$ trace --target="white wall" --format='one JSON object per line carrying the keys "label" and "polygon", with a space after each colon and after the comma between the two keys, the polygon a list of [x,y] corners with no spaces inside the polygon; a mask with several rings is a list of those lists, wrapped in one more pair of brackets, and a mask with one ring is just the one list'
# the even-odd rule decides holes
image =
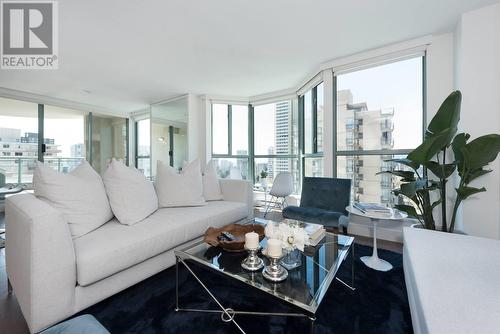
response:
{"label": "white wall", "polygon": [[[456,44],[457,46],[456,53],[458,60],[456,68],[456,85],[463,93],[462,109],[460,125],[462,131],[470,133],[472,138],[491,133],[500,133],[500,3],[463,14],[457,28]],[[500,159],[489,165],[493,172],[476,180],[472,186],[487,187],[487,192],[476,195],[466,200],[463,204],[463,223],[465,232],[469,234],[500,239]]]}
{"label": "white wall", "polygon": [[205,166],[207,153],[206,150],[206,139],[207,133],[210,129],[207,128],[206,124],[205,105],[203,100],[199,97],[193,94],[188,94],[188,152],[189,162],[197,158],[200,159],[201,166]]}
{"label": "white wall", "polygon": [[[455,42],[453,33],[445,33],[447,34],[436,35],[432,37],[432,41],[427,50],[426,66],[427,68],[426,77],[427,93],[427,102],[426,106],[427,112],[427,125],[437,111],[440,106],[445,99],[455,88],[455,80],[454,76],[455,64]],[[454,182],[448,182],[447,187],[447,221],[449,225],[453,205],[455,192],[454,187]],[[434,218],[437,226],[441,226],[442,223],[441,206],[438,206],[434,211]],[[450,156],[447,161],[451,161],[452,157]],[[458,228],[461,230],[460,225]]]}

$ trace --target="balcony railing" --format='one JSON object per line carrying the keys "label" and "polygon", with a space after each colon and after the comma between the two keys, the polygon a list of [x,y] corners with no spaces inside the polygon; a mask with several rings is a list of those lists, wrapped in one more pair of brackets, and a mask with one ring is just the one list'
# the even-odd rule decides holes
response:
{"label": "balcony railing", "polygon": [[380,125],[381,131],[390,131],[394,130],[394,124],[392,120],[385,119],[387,120],[381,120]]}
{"label": "balcony railing", "polygon": [[[33,157],[32,158],[24,157],[0,157],[0,170],[5,176],[5,184],[32,184],[33,173],[37,159]],[[44,162],[59,172],[67,173],[77,167],[84,158],[47,157],[45,157]]]}

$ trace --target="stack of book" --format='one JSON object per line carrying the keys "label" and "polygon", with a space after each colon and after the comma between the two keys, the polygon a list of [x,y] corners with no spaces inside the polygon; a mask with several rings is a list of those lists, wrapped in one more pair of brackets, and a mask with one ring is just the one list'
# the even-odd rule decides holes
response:
{"label": "stack of book", "polygon": [[326,233],[326,231],[323,225],[316,224],[312,223],[306,223],[304,228],[307,233],[309,236],[309,245],[314,247],[315,246],[325,237]]}
{"label": "stack of book", "polygon": [[388,215],[391,215],[391,209],[381,204],[374,203],[354,202],[353,207],[357,209],[363,213],[364,214]]}

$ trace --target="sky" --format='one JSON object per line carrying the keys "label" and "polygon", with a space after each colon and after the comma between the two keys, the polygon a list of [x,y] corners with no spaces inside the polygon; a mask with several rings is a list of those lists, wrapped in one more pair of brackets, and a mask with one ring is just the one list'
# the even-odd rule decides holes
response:
{"label": "sky", "polygon": [[422,139],[422,118],[423,114],[422,105],[422,57],[411,59],[341,75],[337,76],[337,84],[338,90],[350,89],[353,95],[354,103],[366,102],[369,110],[376,110],[388,108],[394,108],[394,129],[393,136],[395,149],[412,149],[419,145]]}
{"label": "sky", "polygon": [[[60,156],[65,157],[71,157],[71,144],[84,143],[84,124],[83,115],[79,118],[74,118],[46,119],[44,122],[44,137],[47,138],[55,139],[55,143],[61,145],[59,148],[61,151]],[[23,136],[25,132],[38,132],[38,126],[37,111],[35,110],[33,117],[26,117],[4,116],[1,115],[1,108],[0,111],[0,127],[5,128],[21,129],[20,135]]]}

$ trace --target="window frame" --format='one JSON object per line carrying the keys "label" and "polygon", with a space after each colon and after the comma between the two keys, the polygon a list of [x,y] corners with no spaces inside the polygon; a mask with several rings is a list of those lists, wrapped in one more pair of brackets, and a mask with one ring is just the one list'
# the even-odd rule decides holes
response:
{"label": "window frame", "polygon": [[292,153],[282,154],[255,154],[254,140],[255,134],[254,135],[255,126],[254,122],[255,116],[254,112],[255,106],[251,104],[252,121],[251,125],[252,141],[252,151],[253,155],[251,157],[252,166],[251,164],[252,179],[255,185],[257,181],[257,174],[255,173],[256,159],[286,159],[291,161],[296,160],[298,161],[298,187],[297,192],[300,192],[302,180],[302,169],[300,161],[300,114],[294,114],[294,98],[277,98],[265,103],[257,104],[259,105],[276,104],[282,102],[288,102],[290,107],[290,113],[292,120],[296,117],[298,118],[297,127],[297,139],[299,142],[296,147],[294,136],[294,130],[293,125],[289,133],[291,144],[291,149]]}
{"label": "window frame", "polygon": [[[140,159],[149,159],[150,161],[150,167],[152,163],[151,158],[151,128],[152,124],[151,123],[151,119],[148,117],[143,117],[145,118],[135,119],[134,124],[134,152],[135,150],[134,159],[134,164],[135,168],[138,168],[138,163]],[[139,122],[143,121],[149,119],[150,123],[149,125],[150,127],[150,154],[148,155],[140,155],[138,154],[139,150],[139,135],[138,137],[139,129]],[[151,175],[147,176],[146,174],[147,177],[151,177]]]}
{"label": "window frame", "polygon": [[[305,177],[305,172],[306,160],[309,159],[322,158],[324,162],[324,150],[318,153],[318,126],[317,122],[318,118],[318,113],[317,88],[323,83],[323,90],[325,86],[323,80],[322,80],[309,90],[298,96],[299,116],[299,143],[301,178]],[[311,91],[311,100],[312,122],[312,136],[311,140],[312,144],[312,153],[306,153],[305,144],[305,96],[308,91]],[[324,165],[322,174],[324,175]],[[323,96],[326,94],[323,91]]]}
{"label": "window frame", "polygon": [[[248,163],[248,172],[247,170],[248,179],[254,181],[255,177],[254,173],[253,152],[254,147],[253,138],[254,138],[253,131],[253,108],[250,103],[247,105],[248,111],[248,151],[247,155],[232,154],[232,105],[244,106],[246,104],[230,103],[216,103],[212,102],[210,105],[210,123],[211,128],[210,132],[211,134],[210,138],[211,156],[214,159],[247,159]],[[225,154],[213,153],[213,131],[214,127],[213,118],[213,104],[226,104],[228,109],[227,122],[228,120],[228,141],[227,150]]]}
{"label": "window frame", "polygon": [[[333,166],[333,177],[336,178],[338,174],[337,169],[337,159],[340,157],[365,156],[376,155],[388,155],[392,156],[409,154],[414,148],[400,149],[388,149],[366,150],[338,150],[337,143],[338,130],[337,127],[337,76],[351,72],[349,71],[341,71],[340,72],[332,71],[333,80],[332,91],[333,97],[332,109],[333,113],[333,125],[332,129],[333,133],[332,162]],[[421,138],[423,142],[425,134],[427,122],[427,98],[426,91],[427,83],[426,72],[427,52],[425,51],[421,54],[415,55],[404,58],[398,58],[386,61],[384,64],[377,63],[361,68],[363,69],[380,66],[386,64],[397,63],[397,62],[415,58],[421,58],[422,64],[422,85],[421,89],[422,95],[422,121]],[[361,69],[353,69],[353,72],[359,70]],[[427,172],[424,168],[424,174]]]}

